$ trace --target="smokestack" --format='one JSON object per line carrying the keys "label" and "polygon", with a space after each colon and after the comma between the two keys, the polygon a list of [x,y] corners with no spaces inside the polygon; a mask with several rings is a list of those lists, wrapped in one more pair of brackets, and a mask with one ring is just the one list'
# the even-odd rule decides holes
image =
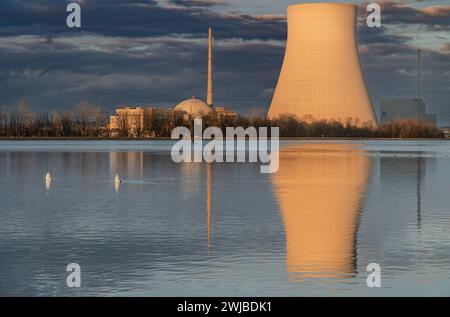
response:
{"label": "smokestack", "polygon": [[421,53],[422,53],[421,49],[418,49],[417,52],[417,99],[421,99],[421,79],[422,73],[421,66]]}
{"label": "smokestack", "polygon": [[208,72],[207,93],[207,103],[211,108],[213,105],[213,89],[212,68],[212,28],[209,28],[208,33]]}

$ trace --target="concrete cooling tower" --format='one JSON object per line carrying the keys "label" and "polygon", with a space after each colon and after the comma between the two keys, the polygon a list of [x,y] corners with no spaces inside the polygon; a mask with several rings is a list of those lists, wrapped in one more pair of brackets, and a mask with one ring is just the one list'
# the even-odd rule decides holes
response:
{"label": "concrete cooling tower", "polygon": [[344,121],[349,117],[356,119],[361,123],[368,121],[377,122],[367,90],[359,58],[356,36],[356,28],[357,6],[349,4],[325,3],[290,5],[287,10],[288,26],[288,36],[284,62],[269,112],[268,117],[273,119],[285,114],[295,116],[300,119],[312,118],[316,120],[329,119]]}

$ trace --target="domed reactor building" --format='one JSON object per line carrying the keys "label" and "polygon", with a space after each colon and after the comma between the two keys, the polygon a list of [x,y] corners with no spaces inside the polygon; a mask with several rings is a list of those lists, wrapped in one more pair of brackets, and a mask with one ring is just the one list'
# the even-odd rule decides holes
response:
{"label": "domed reactor building", "polygon": [[369,97],[360,62],[356,39],[357,6],[350,4],[324,3],[313,3],[288,6],[287,14],[288,24],[288,37],[284,61],[277,85],[268,115],[271,120],[284,115],[294,116],[299,119],[330,120],[344,121],[350,117],[361,124],[370,121],[377,125],[375,114]]}
{"label": "domed reactor building", "polygon": [[173,110],[176,111],[185,113],[189,114],[195,118],[200,118],[208,114],[212,111],[212,108],[206,103],[201,100],[195,98],[195,97],[192,97],[192,98],[184,101],[175,106]]}

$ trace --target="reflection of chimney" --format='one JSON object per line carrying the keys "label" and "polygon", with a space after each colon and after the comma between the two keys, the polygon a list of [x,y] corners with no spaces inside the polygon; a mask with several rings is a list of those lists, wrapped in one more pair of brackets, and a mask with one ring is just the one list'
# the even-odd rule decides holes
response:
{"label": "reflection of chimney", "polygon": [[208,33],[208,72],[207,93],[207,103],[211,108],[213,104],[213,92],[212,71],[212,28],[209,28]]}
{"label": "reflection of chimney", "polygon": [[422,208],[422,195],[421,191],[423,174],[422,172],[425,168],[425,164],[422,155],[421,157],[422,152],[418,152],[417,165],[417,190],[416,188],[417,194],[416,193],[417,199],[417,225],[419,230],[421,228],[422,214],[421,216]]}
{"label": "reflection of chimney", "polygon": [[207,166],[207,213],[208,233],[208,251],[210,250],[211,246],[211,206],[212,186],[212,168],[210,163],[208,163]]}
{"label": "reflection of chimney", "polygon": [[421,49],[418,49],[417,52],[417,99],[421,99],[421,77],[422,73],[421,66]]}

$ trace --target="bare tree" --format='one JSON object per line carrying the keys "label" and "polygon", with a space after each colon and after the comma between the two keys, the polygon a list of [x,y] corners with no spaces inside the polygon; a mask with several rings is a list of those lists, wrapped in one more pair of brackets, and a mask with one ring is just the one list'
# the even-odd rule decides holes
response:
{"label": "bare tree", "polygon": [[129,135],[129,124],[128,115],[126,114],[121,114],[123,113],[117,115],[117,123],[119,130],[119,135],[122,137],[128,137]]}
{"label": "bare tree", "polygon": [[99,137],[97,136],[101,136],[102,131],[102,127],[104,127],[106,123],[105,120],[104,112],[103,112],[101,107],[100,106],[96,106],[98,107],[95,107],[95,115],[94,113],[95,119],[95,127],[94,136]]}
{"label": "bare tree", "polygon": [[75,107],[73,112],[74,116],[80,136],[84,137],[88,136],[92,136],[91,131],[91,124],[96,118],[97,111],[96,107],[92,105],[85,101],[80,101]]}
{"label": "bare tree", "polygon": [[152,119],[153,117],[152,110],[146,110],[144,111],[143,126],[143,132],[144,136],[148,137],[152,135],[152,124],[153,120]]}

